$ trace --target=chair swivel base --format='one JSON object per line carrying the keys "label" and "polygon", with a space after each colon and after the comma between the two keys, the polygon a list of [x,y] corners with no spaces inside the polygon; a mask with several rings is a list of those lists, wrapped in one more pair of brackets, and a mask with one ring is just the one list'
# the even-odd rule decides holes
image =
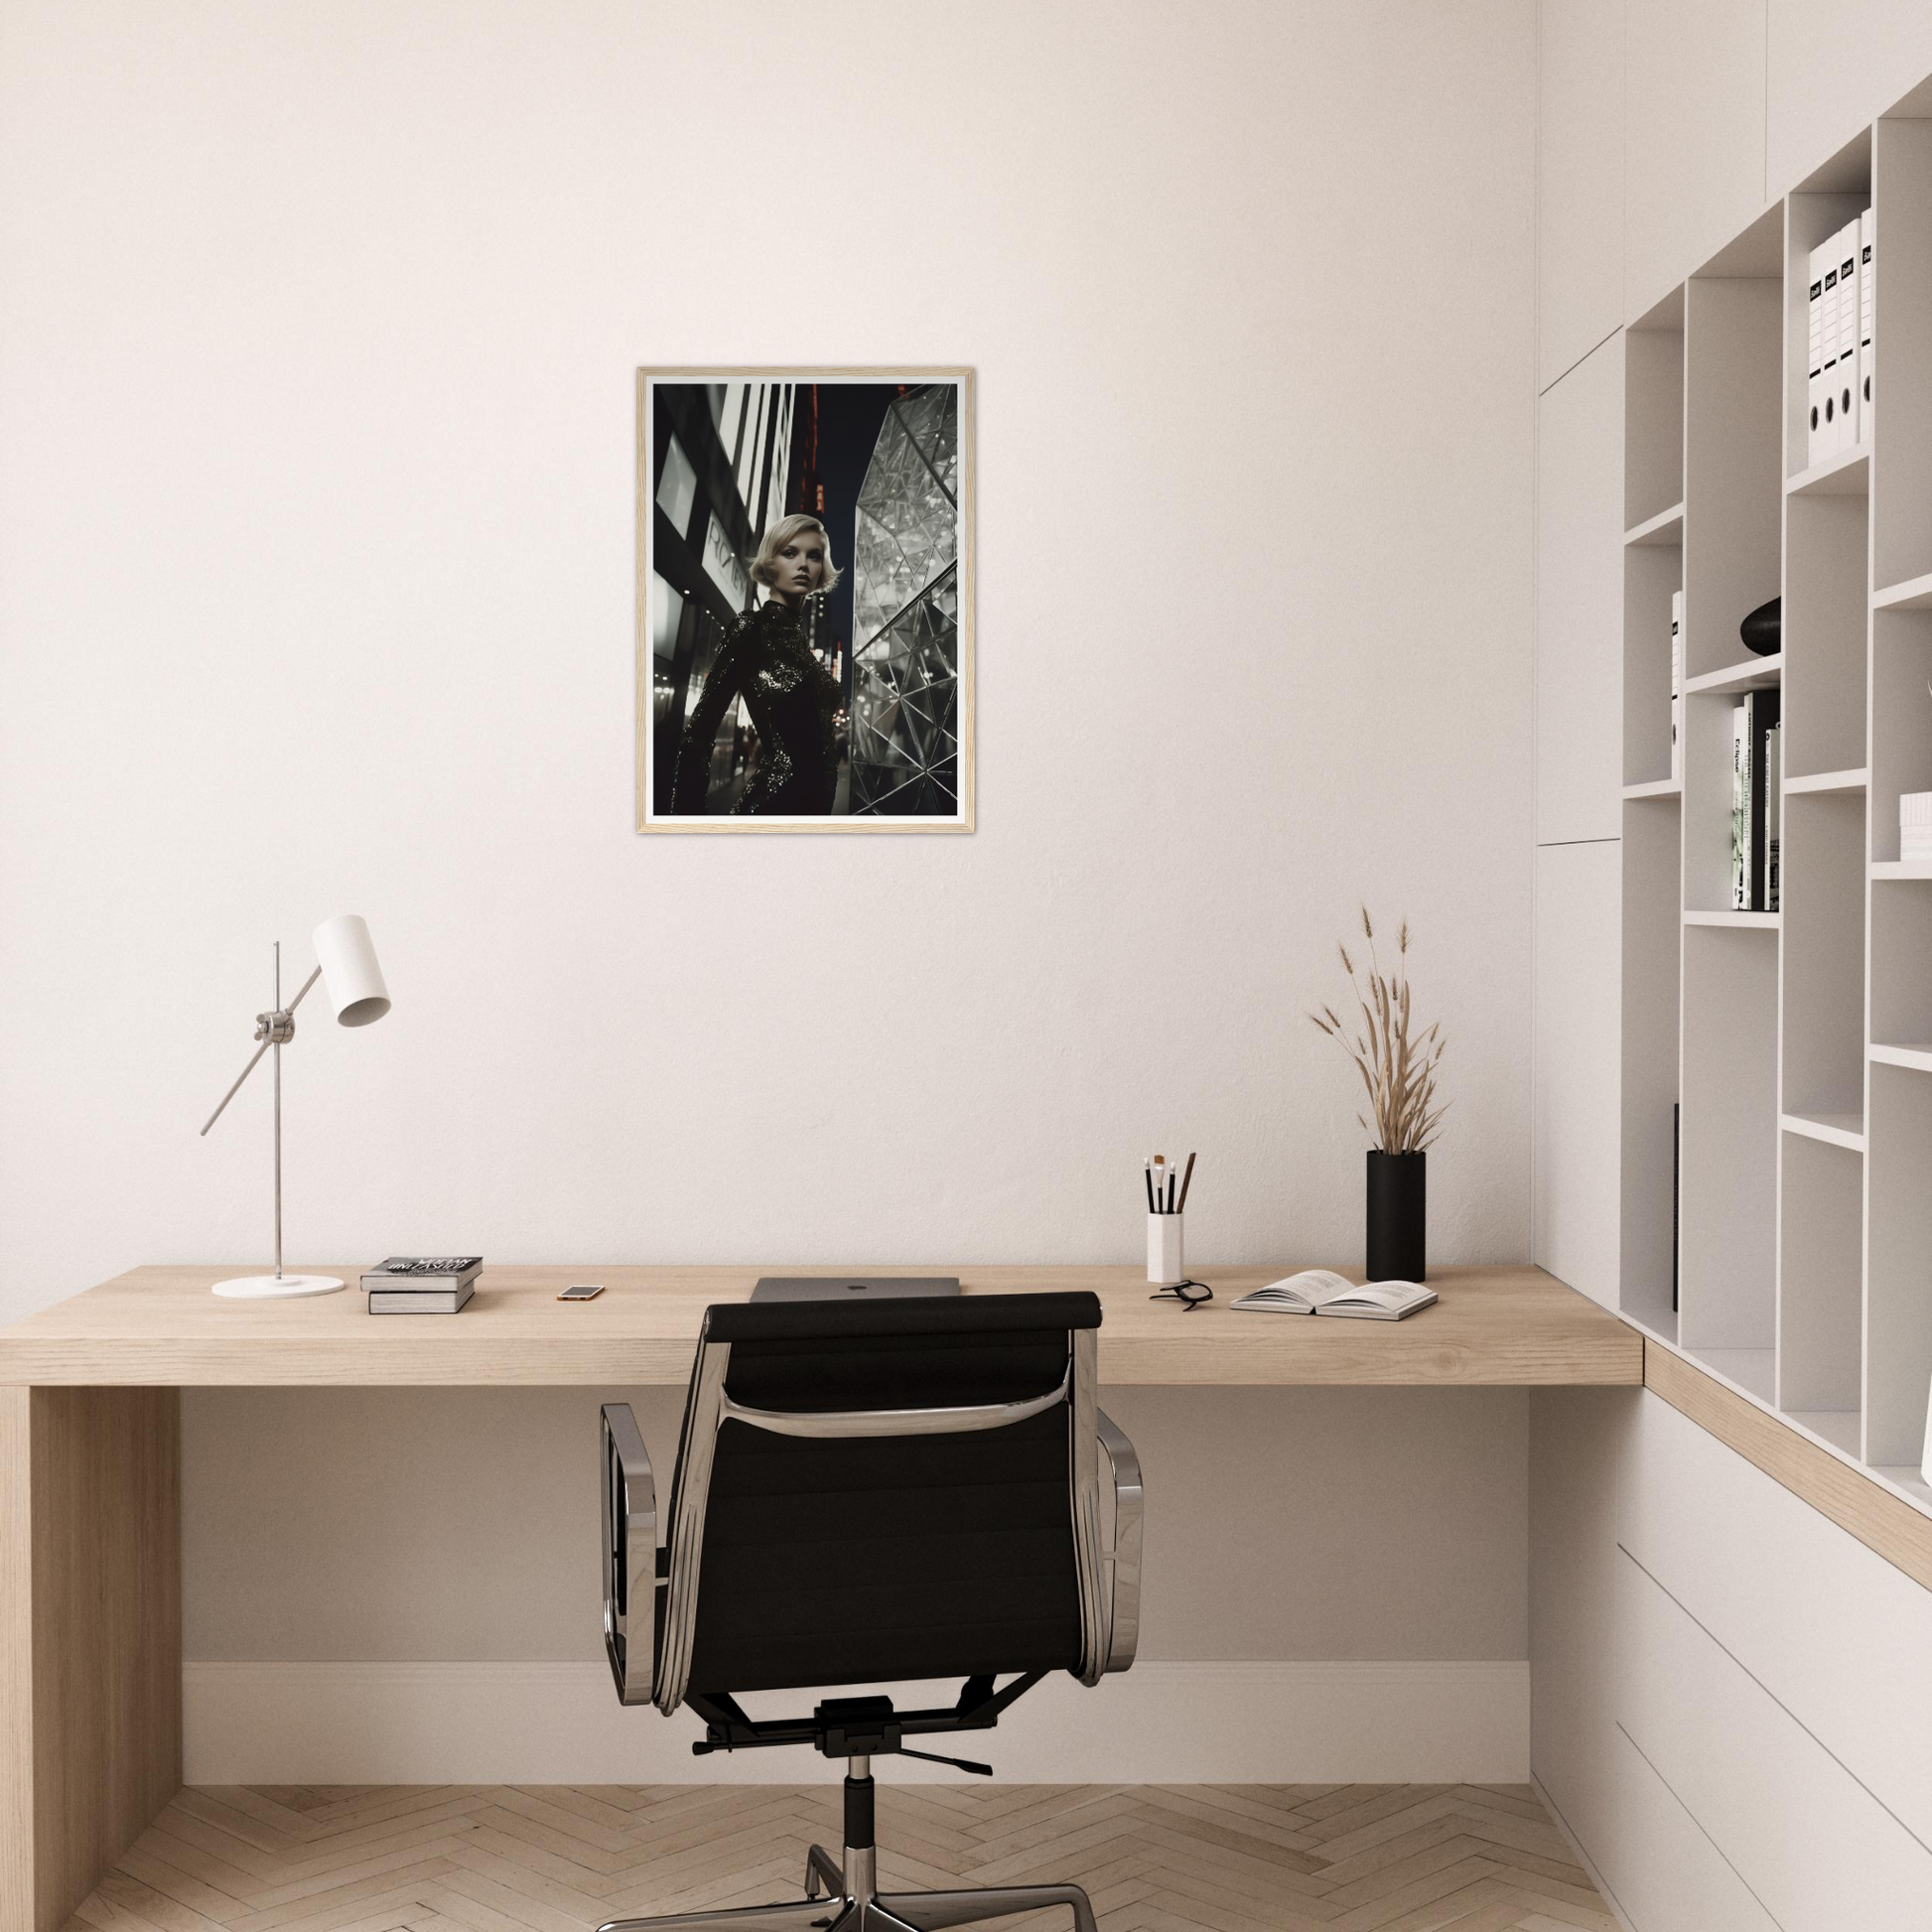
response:
{"label": "chair swivel base", "polygon": [[843,1868],[822,1847],[813,1845],[808,1856],[805,1899],[788,1903],[610,1921],[599,1932],[937,1932],[1062,1905],[1070,1907],[1076,1932],[1097,1932],[1088,1895],[1077,1884],[1043,1885],[879,1894],[871,1887],[876,1858],[875,1848],[848,1848]]}

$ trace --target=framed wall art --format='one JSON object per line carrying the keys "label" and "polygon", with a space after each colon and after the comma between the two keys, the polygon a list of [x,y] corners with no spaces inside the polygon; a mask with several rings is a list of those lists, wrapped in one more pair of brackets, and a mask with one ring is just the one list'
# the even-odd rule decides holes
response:
{"label": "framed wall art", "polygon": [[973,826],[973,376],[968,368],[664,368],[638,371],[636,803],[638,832],[816,831],[970,831]]}

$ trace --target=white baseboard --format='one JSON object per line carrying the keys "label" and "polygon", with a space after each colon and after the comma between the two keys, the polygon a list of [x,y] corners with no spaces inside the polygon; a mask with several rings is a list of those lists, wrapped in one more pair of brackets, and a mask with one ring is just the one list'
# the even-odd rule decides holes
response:
{"label": "white baseboard", "polygon": [[[1529,1667],[1527,1662],[1367,1662],[1144,1663],[1089,1690],[1060,1675],[1035,1688],[992,1730],[929,1740],[933,1748],[991,1761],[1003,1782],[1525,1782],[1529,1775]],[[698,1721],[618,1706],[605,1666],[587,1663],[189,1663],[184,1666],[186,1779],[193,1784],[647,1783],[809,1782],[825,1773],[797,1748],[691,1756]],[[959,1778],[958,1771],[897,1759],[892,1778]],[[746,1700],[755,1715],[770,1715],[788,1701],[773,1695]],[[900,1705],[935,1702],[927,1685],[897,1697]]]}

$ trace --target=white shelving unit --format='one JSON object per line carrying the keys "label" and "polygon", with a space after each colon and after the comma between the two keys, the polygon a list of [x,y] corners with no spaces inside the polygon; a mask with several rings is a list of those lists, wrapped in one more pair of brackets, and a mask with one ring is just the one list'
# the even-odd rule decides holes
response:
{"label": "white shelving unit", "polygon": [[[1932,1372],[1932,864],[1899,862],[1897,798],[1932,786],[1932,124],[1931,85],[1835,156],[1625,333],[1621,1307],[1626,1315],[1918,1504],[1932,1503],[1918,1475]],[[1808,251],[1867,206],[1877,210],[1874,414],[1866,442],[1821,463],[1806,460]],[[1784,773],[1779,912],[1728,909],[1730,711],[1743,690],[1780,688]],[[1683,590],[1685,650],[1681,771],[1673,776],[1669,701],[1671,594]],[[1742,650],[1739,621],[1775,594],[1783,598],[1783,651],[1758,659]]]}

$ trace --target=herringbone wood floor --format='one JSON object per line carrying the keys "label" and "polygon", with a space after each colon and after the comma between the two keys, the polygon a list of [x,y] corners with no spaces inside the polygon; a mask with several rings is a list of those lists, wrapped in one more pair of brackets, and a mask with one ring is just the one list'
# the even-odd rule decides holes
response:
{"label": "herringbone wood floor", "polygon": [[[839,1791],[835,1777],[820,1786],[186,1788],[75,1914],[74,1932],[578,1932],[615,1917],[762,1903],[800,1896],[807,1844],[839,1845]],[[1072,1880],[1088,1887],[1104,1932],[1561,1932],[1615,1923],[1528,1786],[1135,1786],[889,1785],[878,1787],[881,1890]],[[1031,1932],[1065,1932],[1064,1912],[1006,1922]]]}

